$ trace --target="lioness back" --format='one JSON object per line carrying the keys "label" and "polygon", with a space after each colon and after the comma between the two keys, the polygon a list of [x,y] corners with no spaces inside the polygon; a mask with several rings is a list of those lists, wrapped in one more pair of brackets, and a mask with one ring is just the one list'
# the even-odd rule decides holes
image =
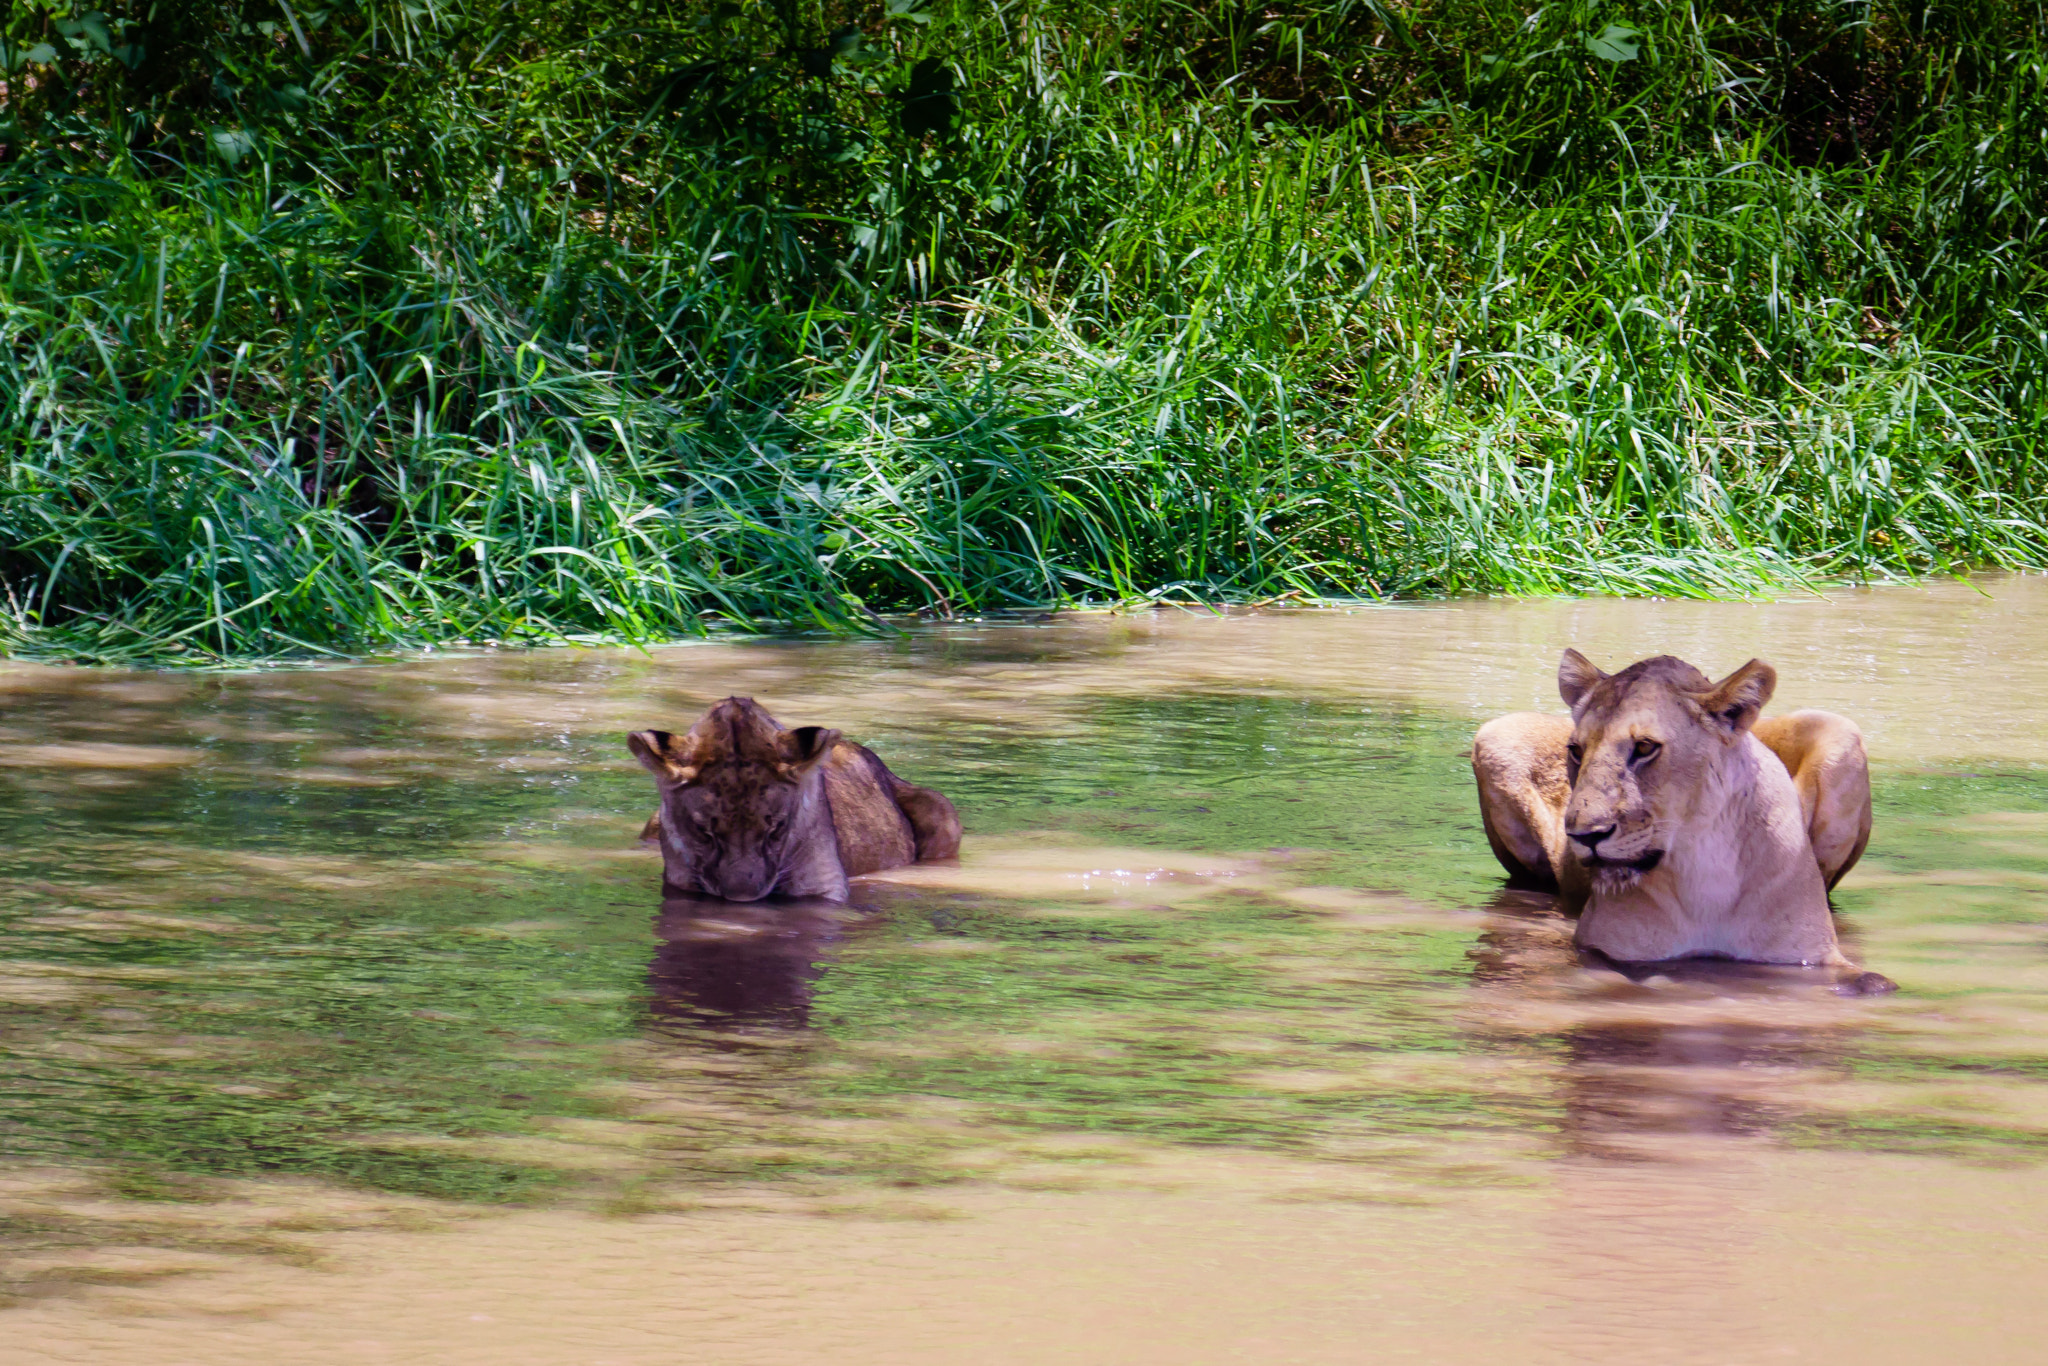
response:
{"label": "lioness back", "polygon": [[824,778],[842,863],[847,876],[859,876],[923,860],[957,857],[961,826],[951,802],[933,789],[916,787],[895,776],[872,750],[842,738],[835,744],[824,765]]}

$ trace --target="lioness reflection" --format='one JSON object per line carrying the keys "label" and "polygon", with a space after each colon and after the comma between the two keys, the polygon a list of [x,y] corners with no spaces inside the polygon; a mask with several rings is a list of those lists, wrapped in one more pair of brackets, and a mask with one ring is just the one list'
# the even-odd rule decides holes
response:
{"label": "lioness reflection", "polygon": [[1513,880],[1558,891],[1567,909],[1581,912],[1575,942],[1624,963],[1718,956],[1756,963],[1844,966],[1826,892],[1860,858],[1872,828],[1869,777],[1860,731],[1844,717],[1808,710],[1764,723],[1758,716],[1775,689],[1775,671],[1755,659],[1716,683],[1682,660],[1659,655],[1610,676],[1570,649],[1560,664],[1559,688],[1571,718],[1522,713],[1488,722],[1474,739],[1473,762],[1488,841]]}
{"label": "lioness reflection", "polygon": [[1765,1134],[1801,1114],[1800,1088],[1815,1079],[1839,1077],[1856,1046],[1857,1018],[1819,1005],[1826,988],[1797,967],[1699,959],[1592,974],[1580,971],[1569,923],[1540,895],[1509,890],[1496,898],[1488,926],[1471,952],[1474,986],[1489,1006],[1474,1016],[1493,1039],[1521,1037],[1555,1064],[1558,1136],[1569,1155],[1640,1160],[1674,1152],[1669,1140],[1742,1138]]}
{"label": "lioness reflection", "polygon": [[709,1026],[762,1025],[798,1029],[808,1026],[814,990],[849,922],[859,914],[840,904],[822,900],[777,901],[771,905],[742,905],[700,898],[665,899],[654,928],[662,942],[648,968],[651,1009],[656,1018]]}
{"label": "lioness reflection", "polygon": [[870,751],[821,726],[786,729],[750,698],[729,697],[713,706],[684,736],[648,730],[628,736],[629,749],[655,777],[661,805],[642,833],[658,841],[663,854],[665,890],[745,902],[773,895],[846,900],[849,877],[957,854],[962,827],[951,802],[937,791],[904,782]]}

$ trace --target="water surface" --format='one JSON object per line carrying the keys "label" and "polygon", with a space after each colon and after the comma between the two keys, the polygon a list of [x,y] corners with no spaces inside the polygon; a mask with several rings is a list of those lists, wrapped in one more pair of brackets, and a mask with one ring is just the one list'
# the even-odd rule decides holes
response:
{"label": "water surface", "polygon": [[[2016,578],[1761,604],[1507,602],[1217,618],[1190,614],[934,628],[901,640],[482,655],[336,670],[182,677],[14,667],[0,674],[0,1049],[1,1332],[26,1361],[141,1361],[170,1341],[200,1360],[793,1360],[1354,1361],[1367,1339],[1389,1358],[1744,1361],[1807,1357],[2029,1359],[2048,1227],[2048,705],[2031,674],[2048,636],[2048,584]],[[1801,972],[1686,971],[1635,982],[1579,962],[1547,898],[1506,892],[1478,827],[1464,751],[1475,722],[1512,707],[1557,709],[1551,678],[1566,643],[1606,666],[1676,652],[1718,675],[1759,654],[1780,668],[1778,702],[1844,710],[1871,736],[1879,815],[1870,853],[1836,895],[1849,952],[1902,985],[1890,999],[1844,999]],[[862,881],[849,908],[662,904],[657,857],[633,841],[653,791],[620,742],[626,729],[679,725],[726,693],[752,694],[789,724],[832,723],[957,801],[969,832],[963,862]]]}

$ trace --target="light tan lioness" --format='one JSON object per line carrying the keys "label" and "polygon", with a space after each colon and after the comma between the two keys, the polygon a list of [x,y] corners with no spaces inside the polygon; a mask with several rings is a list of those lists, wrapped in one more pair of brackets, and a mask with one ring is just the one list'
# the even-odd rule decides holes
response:
{"label": "light tan lioness", "polygon": [[903,782],[872,752],[821,726],[785,729],[750,698],[731,697],[717,703],[682,736],[644,730],[628,736],[629,749],[655,777],[661,805],[642,833],[658,840],[664,857],[664,883],[673,893],[701,893],[743,903],[770,896],[846,899],[849,877],[919,861],[957,856],[962,828],[952,803],[937,791]]}
{"label": "light tan lioness", "polygon": [[1717,683],[1677,658],[1659,655],[1608,676],[1573,649],[1564,652],[1558,684],[1571,718],[1522,713],[1487,722],[1474,739],[1473,764],[1488,841],[1513,880],[1558,890],[1569,909],[1583,909],[1575,941],[1618,962],[1651,962],[1690,957],[1725,957],[1749,962],[1843,965],[1826,893],[1861,856],[1872,828],[1870,785],[1861,733],[1848,719],[1818,710],[1758,721],[1777,681],[1772,667],[1754,659]]}

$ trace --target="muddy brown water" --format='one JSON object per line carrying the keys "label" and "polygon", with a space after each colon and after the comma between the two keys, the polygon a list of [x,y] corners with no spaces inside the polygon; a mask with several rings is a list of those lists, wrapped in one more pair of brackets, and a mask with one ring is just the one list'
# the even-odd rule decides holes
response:
{"label": "muddy brown water", "polygon": [[[2035,680],[2048,638],[2048,581],[2006,577],[1761,604],[1494,601],[1326,613],[1071,618],[1050,624],[939,626],[902,640],[488,654],[299,672],[172,677],[0,665],[0,1361],[27,1363],[954,1363],[2038,1361],[2048,1307],[2048,693]],[[1553,668],[1568,643],[1609,667],[1668,650],[1718,674],[1757,654],[1780,668],[1778,709],[1826,705],[1864,725],[1876,764],[1877,835],[1836,897],[1850,953],[1902,986],[1889,998],[1843,999],[1803,974],[1700,969],[1633,981],[1579,962],[1544,898],[1504,892],[1479,830],[1462,752],[1475,721],[1514,707],[1554,709]],[[652,789],[621,748],[626,729],[680,723],[726,693],[753,694],[787,723],[830,722],[957,800],[969,831],[963,862],[863,881],[849,908],[661,905],[656,857],[633,842]]]}

